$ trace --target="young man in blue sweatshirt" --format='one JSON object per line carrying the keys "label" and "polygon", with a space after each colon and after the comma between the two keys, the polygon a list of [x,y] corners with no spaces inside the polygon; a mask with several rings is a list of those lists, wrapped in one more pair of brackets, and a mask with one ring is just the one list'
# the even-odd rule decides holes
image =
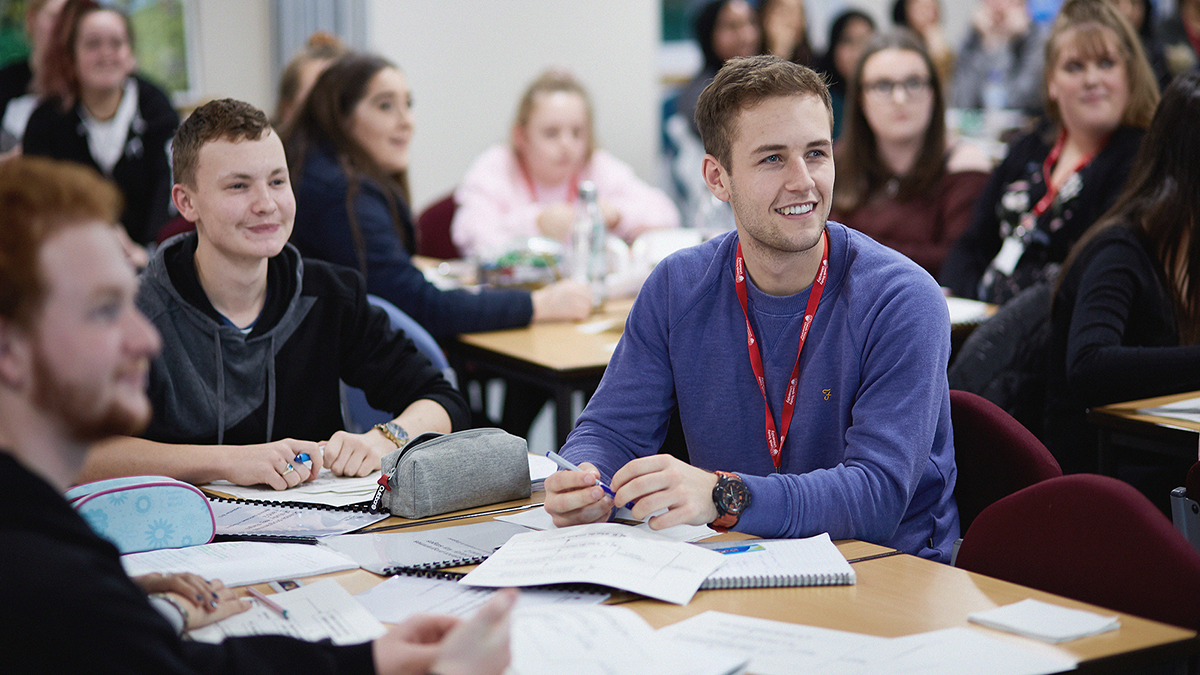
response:
{"label": "young man in blue sweatshirt", "polygon": [[[702,168],[711,192],[734,208],[736,231],[673,255],[657,267],[641,291],[602,382],[561,452],[583,472],[559,472],[548,478],[546,507],[559,526],[605,520],[615,504],[634,503],[633,514],[659,529],[680,523],[707,524],[765,537],[804,537],[827,531],[833,538],[856,538],[946,562],[959,531],[948,383],[949,319],[937,282],[907,258],[840,224],[827,222],[834,180],[829,94],[821,79],[809,69],[768,56],[729,61],[699,99],[696,118],[707,153]],[[674,411],[679,412],[691,464],[658,452]],[[597,477],[612,483],[615,500],[593,483]]]}

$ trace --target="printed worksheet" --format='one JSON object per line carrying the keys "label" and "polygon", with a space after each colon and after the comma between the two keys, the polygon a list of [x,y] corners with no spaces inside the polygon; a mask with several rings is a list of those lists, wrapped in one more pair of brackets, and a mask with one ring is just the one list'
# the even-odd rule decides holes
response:
{"label": "printed worksheet", "polygon": [[325,579],[287,592],[272,594],[269,599],[289,614],[286,618],[256,599],[250,610],[227,618],[215,624],[191,631],[189,635],[196,641],[218,643],[229,637],[260,635],[284,635],[307,641],[330,639],[335,645],[356,644],[372,640],[384,634],[386,628],[333,579]]}
{"label": "printed worksheet", "polygon": [[666,540],[656,535],[616,523],[600,523],[561,529],[517,534],[462,580],[464,584],[487,587],[524,586],[565,583],[593,583],[618,588],[675,604],[686,604],[708,576],[725,561],[722,555],[690,544]]}

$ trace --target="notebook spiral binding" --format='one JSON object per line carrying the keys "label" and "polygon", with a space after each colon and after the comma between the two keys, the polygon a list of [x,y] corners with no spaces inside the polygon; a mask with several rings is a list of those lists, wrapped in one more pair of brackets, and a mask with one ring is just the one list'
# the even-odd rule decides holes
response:
{"label": "notebook spiral binding", "polygon": [[251,499],[229,498],[211,495],[206,493],[206,497],[211,501],[273,507],[280,507],[335,511],[370,513],[370,501],[340,506],[317,503],[292,501],[278,501]]}
{"label": "notebook spiral binding", "polygon": [[[450,571],[438,568],[431,565],[423,566],[401,566],[386,568],[383,573],[387,576],[404,576],[419,577],[453,581],[459,581],[468,573]],[[602,595],[606,595],[611,593],[610,589],[595,584],[579,583],[565,583],[541,585],[528,587],[529,590],[551,590]],[[475,559],[468,559],[474,562],[460,562],[456,561],[444,564],[448,567],[478,563],[483,561],[486,556]],[[496,590],[480,586],[479,590]]]}

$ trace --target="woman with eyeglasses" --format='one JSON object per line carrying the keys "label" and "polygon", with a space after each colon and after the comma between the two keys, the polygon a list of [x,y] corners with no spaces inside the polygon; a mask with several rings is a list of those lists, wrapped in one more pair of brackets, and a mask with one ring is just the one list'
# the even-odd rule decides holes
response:
{"label": "woman with eyeglasses", "polygon": [[1066,0],[1054,22],[1046,46],[1043,86],[1048,120],[1009,147],[1007,157],[995,171],[978,202],[972,224],[944,261],[939,280],[955,294],[1003,305],[1023,290],[1043,282],[1052,282],[1073,244],[1113,203],[1122,188],[1159,98],[1158,84],[1134,29],[1109,0]]}
{"label": "woman with eyeglasses", "polygon": [[837,175],[832,218],[865,233],[911,258],[935,276],[949,249],[969,224],[973,203],[987,181],[990,164],[983,150],[967,142],[948,143],[945,122],[945,101],[941,80],[919,37],[907,30],[898,29],[876,35],[867,45],[851,79],[843,135],[836,152]]}

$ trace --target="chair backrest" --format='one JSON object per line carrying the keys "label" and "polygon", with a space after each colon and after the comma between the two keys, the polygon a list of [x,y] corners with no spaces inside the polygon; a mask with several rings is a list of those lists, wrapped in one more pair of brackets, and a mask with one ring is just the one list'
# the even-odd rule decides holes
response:
{"label": "chair backrest", "polygon": [[973,393],[951,389],[951,407],[957,475],[955,493],[962,531],[966,531],[976,516],[984,509],[1001,498],[1043,480],[1063,475],[1054,457],[1032,433],[997,405]]}
{"label": "chair backrest", "polygon": [[[403,331],[414,343],[418,350],[428,358],[453,384],[454,374],[445,355],[436,341],[422,326],[401,310],[385,300],[373,295],[367,295],[368,300],[372,305],[382,308],[388,315],[392,328]],[[392,414],[372,408],[366,399],[365,393],[360,389],[342,384],[342,406],[343,418],[346,429],[352,432],[360,433],[370,429],[377,424],[394,419]]]}
{"label": "chair backrest", "polygon": [[1136,489],[1118,479],[1091,474],[1073,474],[1045,480],[1001,499],[983,511],[967,531],[958,554],[957,565],[962,568],[1108,608],[1192,629],[1200,629],[1200,556],[1163,515],[1161,511]]}
{"label": "chair backrest", "polygon": [[428,206],[419,216],[416,225],[416,254],[443,259],[455,259],[463,257],[451,239],[450,227],[457,206],[452,192]]}

